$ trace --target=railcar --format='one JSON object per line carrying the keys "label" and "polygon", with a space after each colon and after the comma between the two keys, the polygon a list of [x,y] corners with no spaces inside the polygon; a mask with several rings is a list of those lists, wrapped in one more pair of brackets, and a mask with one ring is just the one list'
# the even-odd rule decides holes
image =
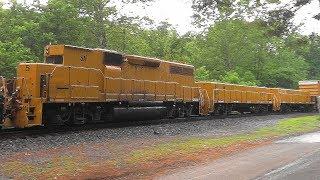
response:
{"label": "railcar", "polygon": [[312,101],[315,102],[316,102],[316,110],[320,111],[320,81],[318,80],[309,80],[307,81],[300,81],[299,84],[299,90],[303,91],[304,92],[309,93],[312,97]]}
{"label": "railcar", "polygon": [[304,92],[304,91],[288,89],[272,88],[239,85],[222,83],[212,82],[198,82],[196,83],[201,89],[205,89],[208,95],[209,101],[209,114],[229,114],[233,111],[236,111],[242,113],[248,112],[253,113],[266,113],[274,111],[274,112],[283,111],[281,112],[300,111],[304,112],[308,111],[312,111],[316,102],[309,92]]}
{"label": "railcar", "polygon": [[299,84],[299,88],[301,91],[308,92],[313,96],[320,96],[320,81],[316,80],[311,80],[307,81],[300,81]]}
{"label": "railcar", "polygon": [[277,105],[277,110],[284,112],[298,111],[303,112],[311,111],[314,109],[316,102],[314,98],[309,92],[305,92],[300,90],[286,89],[274,89],[274,96],[276,101],[275,102]]}
{"label": "railcar", "polygon": [[268,112],[272,111],[274,103],[274,95],[269,88],[246,86],[231,84],[212,82],[197,82],[197,84],[201,89],[205,89],[208,95],[209,99],[209,114],[218,114],[220,115],[225,114],[229,114],[233,111],[237,111],[241,113],[248,112]]}

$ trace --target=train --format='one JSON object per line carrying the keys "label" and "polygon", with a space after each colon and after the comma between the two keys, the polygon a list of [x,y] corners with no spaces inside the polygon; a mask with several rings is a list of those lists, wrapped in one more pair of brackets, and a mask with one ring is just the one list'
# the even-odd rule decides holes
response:
{"label": "train", "polygon": [[170,118],[178,118],[194,116],[227,115],[233,112],[244,113],[261,113],[298,111],[303,112],[313,111],[317,102],[315,96],[308,91],[288,89],[247,86],[214,82],[201,82],[195,80],[194,73],[195,69],[192,65],[133,55],[128,55],[114,51],[103,49],[94,49],[67,45],[47,45],[44,50],[44,63],[20,63],[17,68],[17,76],[10,80],[0,76],[0,124],[2,128],[26,128],[40,126],[79,125],[93,123],[104,123],[116,121],[122,117],[127,118],[146,119],[153,117]]}

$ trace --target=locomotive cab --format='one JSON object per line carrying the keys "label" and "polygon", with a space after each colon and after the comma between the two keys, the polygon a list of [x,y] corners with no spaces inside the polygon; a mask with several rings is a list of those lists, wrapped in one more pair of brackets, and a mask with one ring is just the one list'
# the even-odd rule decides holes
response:
{"label": "locomotive cab", "polygon": [[99,50],[95,50],[87,48],[82,48],[74,46],[66,45],[47,45],[44,53],[45,59],[44,63],[49,64],[54,64],[59,65],[76,67],[91,68],[99,69],[103,70],[103,58],[105,55],[105,53]]}

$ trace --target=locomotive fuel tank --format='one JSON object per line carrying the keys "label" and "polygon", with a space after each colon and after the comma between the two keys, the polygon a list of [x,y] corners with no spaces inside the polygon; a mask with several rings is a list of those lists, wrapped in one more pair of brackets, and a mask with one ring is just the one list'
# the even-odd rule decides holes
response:
{"label": "locomotive fuel tank", "polygon": [[114,108],[114,120],[119,121],[135,121],[148,120],[162,118],[166,116],[167,109],[168,108],[159,106],[160,107],[139,107],[119,108]]}

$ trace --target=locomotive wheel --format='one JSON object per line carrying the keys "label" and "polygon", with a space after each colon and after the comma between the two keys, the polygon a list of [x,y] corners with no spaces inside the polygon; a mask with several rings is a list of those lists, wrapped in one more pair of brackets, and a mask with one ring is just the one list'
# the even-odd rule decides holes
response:
{"label": "locomotive wheel", "polygon": [[101,107],[95,106],[91,106],[91,107],[84,105],[74,106],[74,116],[73,123],[76,124],[80,125],[97,122],[100,122],[101,118]]}
{"label": "locomotive wheel", "polygon": [[216,114],[221,116],[225,114],[225,110],[221,107],[218,107],[216,111]]}
{"label": "locomotive wheel", "polygon": [[166,108],[168,109],[167,112],[167,118],[173,119],[174,117],[175,119],[175,112],[174,108]]}
{"label": "locomotive wheel", "polygon": [[79,107],[75,107],[74,113],[73,116],[74,114],[73,124],[77,124],[80,125],[84,124],[88,122],[88,118],[84,115],[86,115],[85,111],[87,110],[83,107],[77,106]]}
{"label": "locomotive wheel", "polygon": [[171,119],[175,118],[176,105],[175,107],[174,103],[169,103],[165,105],[166,109],[166,113],[165,117]]}
{"label": "locomotive wheel", "polygon": [[186,106],[185,110],[186,108],[185,117],[190,117],[192,115],[193,107],[190,105]]}
{"label": "locomotive wheel", "polygon": [[102,119],[101,119],[103,111],[102,113],[102,107],[100,106],[96,106],[94,110],[92,110],[93,114],[93,122],[102,122]]}
{"label": "locomotive wheel", "polygon": [[57,116],[57,117],[61,123],[66,124],[69,122],[70,122],[71,117],[72,113],[72,110],[67,108],[68,109],[62,110],[61,110]]}
{"label": "locomotive wheel", "polygon": [[113,108],[108,107],[110,108],[105,108],[102,113],[101,116],[101,121],[106,122],[110,122],[114,121],[115,117],[114,119],[114,112]]}
{"label": "locomotive wheel", "polygon": [[73,113],[73,109],[70,107],[58,107],[56,108],[51,108],[47,110],[46,116],[46,120],[48,125],[66,125],[70,123],[71,122],[71,118]]}
{"label": "locomotive wheel", "polygon": [[185,112],[185,108],[183,107],[179,107],[178,109],[178,113],[179,117],[178,115],[179,118],[184,118],[186,113]]}
{"label": "locomotive wheel", "polygon": [[176,118],[181,118],[185,117],[185,115],[184,108],[181,106],[176,106],[176,108],[174,110],[173,117]]}

